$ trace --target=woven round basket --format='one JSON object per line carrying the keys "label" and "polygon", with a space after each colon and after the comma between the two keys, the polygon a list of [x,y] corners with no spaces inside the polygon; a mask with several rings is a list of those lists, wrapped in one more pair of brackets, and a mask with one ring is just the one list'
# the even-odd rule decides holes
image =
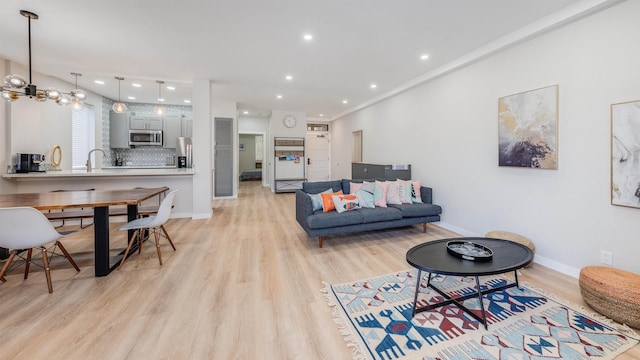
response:
{"label": "woven round basket", "polygon": [[596,311],[609,318],[623,324],[636,328],[640,328],[640,275],[623,270],[601,266],[588,266],[581,269],[579,279],[581,294],[585,302]]}
{"label": "woven round basket", "polygon": [[494,230],[487,233],[485,237],[491,238],[502,239],[511,241],[516,242],[522,245],[526,246],[531,249],[534,254],[535,252],[535,246],[531,240],[521,235],[505,231]]}

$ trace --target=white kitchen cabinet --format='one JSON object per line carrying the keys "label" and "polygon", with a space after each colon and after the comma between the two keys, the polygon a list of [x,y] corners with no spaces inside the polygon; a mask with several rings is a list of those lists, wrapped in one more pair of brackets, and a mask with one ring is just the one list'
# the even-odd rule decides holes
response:
{"label": "white kitchen cabinet", "polygon": [[180,115],[169,115],[164,117],[163,132],[163,148],[176,148],[176,138],[182,136],[182,124]]}
{"label": "white kitchen cabinet", "polygon": [[163,118],[161,117],[148,117],[147,120],[147,129],[152,130],[162,130],[163,128]]}
{"label": "white kitchen cabinet", "polygon": [[109,116],[110,126],[109,130],[110,142],[110,148],[129,148],[129,132],[128,134],[129,126],[129,113],[116,113],[111,110]]}
{"label": "white kitchen cabinet", "polygon": [[130,129],[137,129],[135,130],[142,129],[146,129],[146,126],[147,122],[146,117],[138,116],[131,116],[130,119]]}
{"label": "white kitchen cabinet", "polygon": [[130,129],[135,130],[163,130],[163,119],[160,117],[154,117],[134,116],[130,116]]}

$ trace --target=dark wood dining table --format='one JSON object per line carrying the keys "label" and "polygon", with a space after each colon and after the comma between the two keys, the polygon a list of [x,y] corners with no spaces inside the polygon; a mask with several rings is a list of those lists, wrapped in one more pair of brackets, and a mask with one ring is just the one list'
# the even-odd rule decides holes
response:
{"label": "dark wood dining table", "polygon": [[94,238],[95,260],[95,277],[101,277],[107,275],[118,266],[122,258],[122,252],[110,260],[109,219],[109,206],[127,205],[127,217],[128,221],[134,220],[138,213],[138,205],[143,201],[159,195],[169,190],[168,186],[156,188],[142,188],[115,190],[97,190],[75,191],[31,193],[0,194],[0,207],[20,207],[24,206],[31,207],[41,210],[48,210],[78,208],[94,208]]}

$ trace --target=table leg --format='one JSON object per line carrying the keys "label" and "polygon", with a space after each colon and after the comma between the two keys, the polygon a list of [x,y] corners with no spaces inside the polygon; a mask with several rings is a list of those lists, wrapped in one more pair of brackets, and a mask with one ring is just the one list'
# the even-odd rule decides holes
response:
{"label": "table leg", "polygon": [[483,301],[483,296],[480,285],[478,276],[475,276],[476,284],[478,292],[478,299],[480,304],[482,317],[482,323],[484,324],[485,330],[489,329],[487,324],[485,311]]}
{"label": "table leg", "polygon": [[108,275],[110,271],[109,260],[109,223],[108,206],[94,207],[94,240],[95,262],[95,276],[100,277]]}
{"label": "table leg", "polygon": [[420,285],[421,281],[421,276],[422,270],[419,269],[416,284],[416,288],[415,292],[413,305],[412,316],[415,316],[416,313],[417,301],[419,290]]}
{"label": "table leg", "polygon": [[[138,205],[136,204],[134,205],[128,205],[127,208],[127,221],[129,222],[135,220],[137,217],[138,209]],[[129,230],[127,239],[131,239],[132,235],[135,230]]]}

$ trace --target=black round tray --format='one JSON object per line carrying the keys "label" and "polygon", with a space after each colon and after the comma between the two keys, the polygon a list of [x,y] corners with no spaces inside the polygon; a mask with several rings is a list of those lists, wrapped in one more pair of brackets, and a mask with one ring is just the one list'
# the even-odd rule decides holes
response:
{"label": "black round tray", "polygon": [[447,244],[447,251],[452,255],[465,260],[476,261],[490,261],[493,256],[493,251],[489,248],[479,244],[473,242],[467,241],[448,241]]}

